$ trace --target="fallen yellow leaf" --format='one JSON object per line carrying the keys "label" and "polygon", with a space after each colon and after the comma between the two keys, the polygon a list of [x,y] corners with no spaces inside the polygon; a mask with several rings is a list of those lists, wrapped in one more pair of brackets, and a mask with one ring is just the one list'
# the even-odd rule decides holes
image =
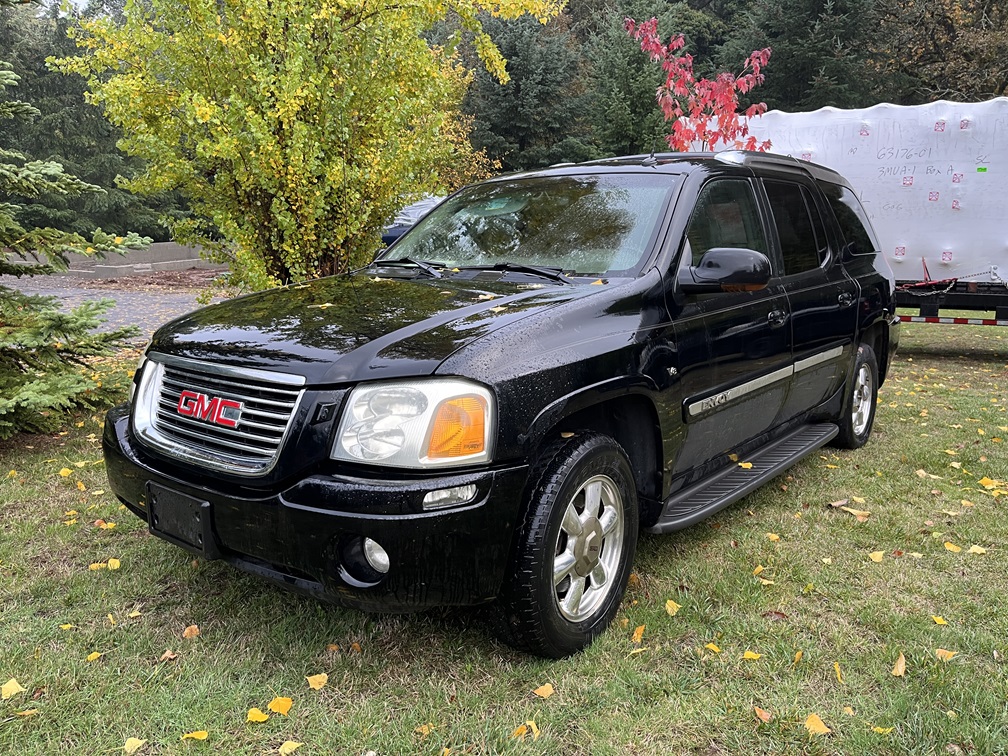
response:
{"label": "fallen yellow leaf", "polygon": [[60,476],[65,478],[71,475],[73,471],[71,469],[64,467],[59,472]]}
{"label": "fallen yellow leaf", "polygon": [[938,659],[944,662],[950,661],[959,652],[951,651],[942,648],[938,648],[935,652]]}
{"label": "fallen yellow leaf", "polygon": [[760,577],[758,579],[761,584],[765,586],[773,585],[775,584],[773,580],[768,579]]}
{"label": "fallen yellow leaf", "polygon": [[743,654],[741,658],[745,660],[757,660],[761,658],[761,654],[750,650],[746,650]]}
{"label": "fallen yellow leaf", "polygon": [[816,713],[810,713],[804,723],[804,725],[808,732],[813,735],[822,735],[829,734],[831,730]]}
{"label": "fallen yellow leaf", "polygon": [[537,740],[540,735],[540,731],[536,724],[534,720],[528,720],[526,723],[531,731],[533,736],[533,740]]}
{"label": "fallen yellow leaf", "polygon": [[834,662],[834,668],[837,679],[840,684],[844,684],[843,676],[842,675],[840,666],[838,662]]}
{"label": "fallen yellow leaf", "polygon": [[91,653],[86,657],[86,661],[91,662],[95,661],[101,657],[104,653],[95,651]]}
{"label": "fallen yellow leaf", "polygon": [[904,654],[901,652],[893,667],[891,674],[894,676],[901,677],[905,675],[906,667],[906,660]]}
{"label": "fallen yellow leaf", "polygon": [[107,567],[107,563],[103,562],[98,563],[92,563],[88,566],[90,571],[96,571],[108,568]]}
{"label": "fallen yellow leaf", "polygon": [[325,686],[328,680],[328,675],[325,673],[320,673],[315,675],[307,676],[306,679],[311,690],[318,690]]}
{"label": "fallen yellow leaf", "polygon": [[946,625],[948,624],[946,620],[944,620],[944,618],[940,616],[932,616],[932,618],[935,623],[935,624],[942,625]]}
{"label": "fallen yellow leaf", "polygon": [[191,639],[196,637],[200,635],[200,630],[198,626],[193,624],[186,627],[181,635],[185,639]]}
{"label": "fallen yellow leaf", "polygon": [[533,693],[540,698],[547,699],[555,693],[554,688],[551,683],[548,682],[534,689]]}
{"label": "fallen yellow leaf", "polygon": [[295,751],[303,745],[303,742],[299,742],[287,740],[278,748],[278,753],[282,756],[289,756]]}
{"label": "fallen yellow leaf", "polygon": [[174,661],[179,656],[170,649],[166,649],[159,659],[159,661]]}
{"label": "fallen yellow leaf", "polygon": [[38,709],[31,709],[15,712],[15,715],[21,717],[26,718],[35,716],[39,713]]}
{"label": "fallen yellow leaf", "polygon": [[268,705],[269,710],[282,715],[286,717],[293,703],[292,699],[287,697],[275,697]]}
{"label": "fallen yellow leaf", "polygon": [[267,721],[269,719],[269,715],[259,709],[254,707],[248,711],[246,721],[248,722],[259,723]]}
{"label": "fallen yellow leaf", "polygon": [[126,738],[126,740],[122,748],[123,752],[129,756],[138,752],[147,742],[145,739],[140,739],[133,737]]}
{"label": "fallen yellow leaf", "polygon": [[972,554],[976,554],[978,555],[986,553],[986,549],[974,544],[968,549],[968,553]]}
{"label": "fallen yellow leaf", "polygon": [[0,697],[3,700],[7,700],[21,692],[25,692],[26,689],[21,686],[15,678],[12,678],[0,687]]}
{"label": "fallen yellow leaf", "polygon": [[121,565],[120,560],[116,558],[110,558],[107,563],[107,568],[110,570],[118,570]]}
{"label": "fallen yellow leaf", "polygon": [[885,728],[877,726],[873,726],[873,732],[880,734],[888,734],[892,732],[894,728],[892,727]]}
{"label": "fallen yellow leaf", "polygon": [[739,462],[737,463],[740,468],[747,469],[747,470],[752,468],[753,467],[753,463],[749,462]]}
{"label": "fallen yellow leaf", "polygon": [[204,741],[208,738],[208,731],[204,730],[200,730],[186,733],[181,736],[181,740],[188,740],[188,739]]}
{"label": "fallen yellow leaf", "polygon": [[792,666],[796,666],[801,660],[803,656],[803,650],[799,650],[795,653]]}
{"label": "fallen yellow leaf", "polygon": [[880,563],[884,556],[884,552],[880,551],[870,552],[869,557],[873,562]]}
{"label": "fallen yellow leaf", "polygon": [[753,576],[758,576],[763,572],[765,568],[760,564],[755,567],[752,572]]}
{"label": "fallen yellow leaf", "polygon": [[632,638],[632,642],[635,644],[640,644],[642,640],[643,633],[644,633],[646,625],[641,625],[636,627],[633,633]]}
{"label": "fallen yellow leaf", "polygon": [[766,536],[771,542],[776,542],[780,540],[780,536],[778,534],[774,533],[767,533]]}
{"label": "fallen yellow leaf", "polygon": [[870,516],[872,512],[864,510],[859,510],[844,506],[840,508],[843,511],[855,516],[858,522],[865,522]]}
{"label": "fallen yellow leaf", "polygon": [[852,707],[848,706],[844,706],[842,710],[844,714],[845,714],[852,717],[856,715]]}
{"label": "fallen yellow leaf", "polygon": [[414,728],[414,733],[418,734],[425,738],[430,735],[434,728],[434,724],[427,723],[418,726]]}
{"label": "fallen yellow leaf", "polygon": [[754,706],[754,711],[758,719],[765,723],[768,723],[772,720],[773,716],[771,712],[763,709],[758,706]]}
{"label": "fallen yellow leaf", "polygon": [[665,604],[665,608],[667,613],[671,616],[673,616],[681,609],[681,605],[677,604],[674,600],[668,599]]}
{"label": "fallen yellow leaf", "polygon": [[953,553],[958,553],[962,551],[961,547],[951,542],[948,541],[944,542],[944,547],[949,551]]}
{"label": "fallen yellow leaf", "polygon": [[529,729],[527,725],[523,723],[516,728],[512,733],[511,738],[514,739],[522,739],[522,741],[529,731]]}
{"label": "fallen yellow leaf", "polygon": [[717,654],[721,653],[721,649],[717,645],[712,642],[705,644],[705,648]]}
{"label": "fallen yellow leaf", "polygon": [[68,624],[62,624],[58,627],[62,630],[66,631],[75,628],[75,625],[67,623]]}

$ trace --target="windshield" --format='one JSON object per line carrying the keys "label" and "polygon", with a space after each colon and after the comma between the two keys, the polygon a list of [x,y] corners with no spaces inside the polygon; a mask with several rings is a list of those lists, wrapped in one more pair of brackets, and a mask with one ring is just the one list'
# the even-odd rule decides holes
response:
{"label": "windshield", "polygon": [[678,177],[629,173],[528,178],[485,183],[462,190],[430,213],[385,255],[391,259],[407,258],[439,262],[449,269],[471,266],[491,266],[503,263],[554,268],[576,276],[632,276],[638,272],[653,245],[667,197],[675,185]]}

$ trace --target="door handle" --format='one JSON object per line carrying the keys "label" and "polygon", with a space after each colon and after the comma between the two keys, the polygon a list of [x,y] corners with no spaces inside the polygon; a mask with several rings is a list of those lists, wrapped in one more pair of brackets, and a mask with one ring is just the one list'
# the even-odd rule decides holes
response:
{"label": "door handle", "polygon": [[838,303],[843,307],[847,307],[854,303],[854,296],[850,292],[841,292],[838,296]]}
{"label": "door handle", "polygon": [[786,317],[786,312],[779,310],[774,310],[768,313],[768,321],[771,327],[778,327],[784,324]]}

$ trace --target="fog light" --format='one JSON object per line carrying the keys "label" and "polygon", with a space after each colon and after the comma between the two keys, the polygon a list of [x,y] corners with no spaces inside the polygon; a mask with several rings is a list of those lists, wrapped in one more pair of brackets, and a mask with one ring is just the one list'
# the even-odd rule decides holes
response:
{"label": "fog light", "polygon": [[383,574],[387,574],[390,566],[389,556],[385,549],[375,541],[369,538],[365,538],[363,542],[363,548],[365,557],[369,565],[377,572]]}
{"label": "fog light", "polygon": [[423,500],[423,505],[424,509],[434,509],[467,503],[476,495],[477,488],[475,484],[460,486],[432,491],[426,494]]}

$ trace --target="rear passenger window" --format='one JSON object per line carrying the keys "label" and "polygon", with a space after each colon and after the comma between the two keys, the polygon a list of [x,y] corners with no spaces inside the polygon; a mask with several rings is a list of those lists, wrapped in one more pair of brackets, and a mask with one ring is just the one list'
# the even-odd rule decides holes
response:
{"label": "rear passenger window", "polygon": [[817,268],[825,261],[828,251],[822,222],[812,197],[804,187],[790,182],[764,181],[781,246],[785,275],[792,275]]}
{"label": "rear passenger window", "polygon": [[873,254],[880,249],[871,232],[867,216],[860,202],[851,190],[845,187],[820,181],[820,185],[838,222],[849,253],[855,255],[868,255]]}
{"label": "rear passenger window", "polygon": [[720,179],[709,182],[702,188],[687,229],[687,243],[683,263],[690,254],[693,266],[698,265],[704,254],[710,249],[720,247],[746,248],[767,254],[767,245],[751,185],[747,180]]}

